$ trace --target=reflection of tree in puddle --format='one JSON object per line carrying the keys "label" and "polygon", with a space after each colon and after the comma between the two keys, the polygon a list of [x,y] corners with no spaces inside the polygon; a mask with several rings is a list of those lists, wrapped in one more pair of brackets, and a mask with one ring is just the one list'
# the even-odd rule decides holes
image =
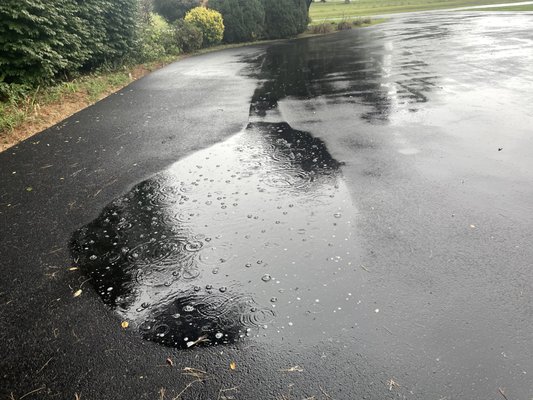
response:
{"label": "reflection of tree in puddle", "polygon": [[[361,117],[371,122],[388,120],[393,104],[406,104],[409,110],[414,111],[413,104],[427,102],[426,94],[435,87],[436,78],[427,63],[417,58],[416,51],[406,39],[396,40],[393,55],[392,44],[389,39],[368,36],[365,32],[352,31],[330,36],[297,40],[269,47],[264,54],[247,60],[250,64],[250,75],[263,80],[263,85],[255,92],[250,114],[264,117],[277,108],[279,101],[288,98],[304,100],[321,97],[334,104],[340,103],[357,104],[370,107]],[[446,35],[448,31],[442,30],[441,34]]]}
{"label": "reflection of tree in puddle", "polygon": [[[274,311],[268,306],[270,295],[264,294],[258,305],[256,289],[245,290],[246,282],[261,282],[267,263],[273,245],[279,242],[289,242],[299,235],[296,231],[278,228],[284,224],[299,223],[303,226],[319,227],[323,221],[306,220],[309,207],[328,204],[323,212],[331,216],[337,208],[335,196],[339,193],[339,163],[331,157],[322,141],[305,132],[294,130],[286,123],[257,123],[249,124],[246,130],[225,142],[194,154],[154,177],[135,186],[130,192],[111,203],[96,220],[76,232],[72,244],[73,255],[94,286],[104,302],[139,329],[144,338],[166,345],[180,347],[232,342],[257,333],[267,327],[274,318]],[[253,263],[257,268],[248,268]]]}

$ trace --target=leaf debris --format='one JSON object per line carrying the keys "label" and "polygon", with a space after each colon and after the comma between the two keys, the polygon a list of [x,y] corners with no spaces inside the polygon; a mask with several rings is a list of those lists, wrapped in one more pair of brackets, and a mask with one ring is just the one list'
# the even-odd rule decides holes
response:
{"label": "leaf debris", "polygon": [[304,369],[297,365],[286,369],[280,369],[281,372],[303,372],[304,370]]}
{"label": "leaf debris", "polygon": [[395,382],[393,378],[390,378],[387,382],[388,388],[389,386],[389,391],[392,391],[393,388],[397,388],[401,386],[396,382]]}

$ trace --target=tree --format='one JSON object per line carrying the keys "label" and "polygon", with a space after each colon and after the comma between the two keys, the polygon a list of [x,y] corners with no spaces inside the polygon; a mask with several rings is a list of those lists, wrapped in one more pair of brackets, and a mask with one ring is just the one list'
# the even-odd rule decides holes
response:
{"label": "tree", "polygon": [[83,48],[83,44],[77,32],[84,29],[76,13],[74,5],[69,0],[59,0],[50,3],[44,0],[8,0],[0,4],[0,81],[31,84],[36,85],[46,81],[50,81],[58,73],[79,68],[88,57],[87,50]]}
{"label": "tree", "polygon": [[229,43],[249,41],[258,39],[262,37],[264,33],[265,17],[265,10],[261,0],[209,0],[209,7],[220,12],[223,16],[225,29],[224,34],[224,41]]}
{"label": "tree", "polygon": [[270,39],[282,38],[294,36],[302,32],[307,28],[308,20],[308,0],[263,0],[266,16],[265,14],[266,37]]}
{"label": "tree", "polygon": [[77,73],[81,69],[92,69],[105,63],[110,64],[121,60],[131,54],[135,46],[136,30],[137,0],[3,0],[0,4],[0,82],[36,85],[48,82],[60,75],[65,76]]}
{"label": "tree", "polygon": [[154,9],[157,13],[161,15],[170,22],[173,22],[184,17],[187,12],[192,9],[200,5],[201,1],[199,0],[154,0]]}

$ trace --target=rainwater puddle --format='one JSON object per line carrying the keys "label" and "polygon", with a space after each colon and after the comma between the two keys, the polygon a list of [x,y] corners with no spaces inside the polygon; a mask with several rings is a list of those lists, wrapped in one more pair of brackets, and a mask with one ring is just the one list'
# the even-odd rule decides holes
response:
{"label": "rainwater puddle", "polygon": [[341,163],[331,157],[322,141],[305,132],[295,130],[285,123],[267,123],[255,122],[229,140],[189,156],[158,175],[137,185],[128,193],[112,202],[97,219],[75,233],[72,244],[72,254],[104,302],[139,331],[145,339],[178,348],[234,342],[252,336],[264,337],[295,325],[290,319],[291,310],[301,297],[308,297],[309,310],[317,308],[314,296],[299,295],[314,285],[320,286],[338,265],[330,260],[345,254],[351,235],[354,210],[339,168]]}

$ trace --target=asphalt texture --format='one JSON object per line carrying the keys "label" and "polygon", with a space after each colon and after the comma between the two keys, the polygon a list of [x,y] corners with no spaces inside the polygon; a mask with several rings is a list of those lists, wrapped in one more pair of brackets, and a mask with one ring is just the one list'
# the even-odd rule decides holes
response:
{"label": "asphalt texture", "polygon": [[530,239],[533,223],[533,162],[529,153],[533,143],[533,14],[487,13],[431,13],[397,18],[382,25],[325,36],[230,50],[188,58],[156,72],[57,125],[0,154],[0,398],[13,399],[415,399],[533,399],[532,249]]}

